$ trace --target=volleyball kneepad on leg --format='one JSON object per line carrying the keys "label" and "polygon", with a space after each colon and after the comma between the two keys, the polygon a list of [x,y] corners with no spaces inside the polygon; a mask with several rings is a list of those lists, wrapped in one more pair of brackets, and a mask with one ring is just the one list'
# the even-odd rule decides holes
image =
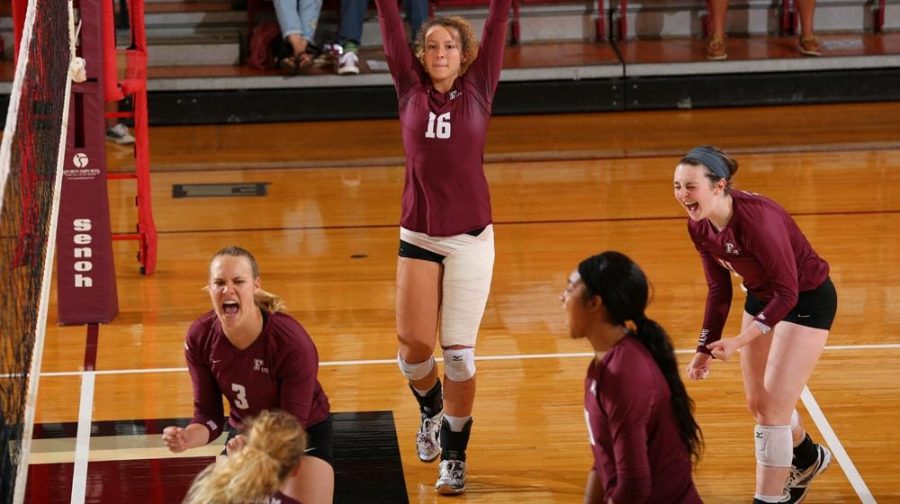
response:
{"label": "volleyball kneepad on leg", "polygon": [[431,371],[434,367],[435,363],[435,358],[432,356],[424,362],[412,364],[404,361],[398,352],[397,360],[399,368],[408,381],[416,381],[425,378]]}
{"label": "volleyball kneepad on leg", "polygon": [[474,349],[467,347],[459,349],[445,349],[443,352],[445,372],[446,377],[451,380],[457,382],[461,382],[469,380],[474,376],[476,371],[474,353]]}
{"label": "volleyball kneepad on leg", "polygon": [[774,467],[790,467],[792,463],[793,453],[793,445],[790,425],[776,426],[766,426],[757,424],[755,427],[754,436],[757,462],[765,466]]}

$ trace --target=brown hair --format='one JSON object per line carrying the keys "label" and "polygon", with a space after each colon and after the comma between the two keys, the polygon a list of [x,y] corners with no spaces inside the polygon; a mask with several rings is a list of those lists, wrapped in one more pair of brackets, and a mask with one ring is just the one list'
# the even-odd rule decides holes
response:
{"label": "brown hair", "polygon": [[268,502],[268,498],[276,492],[293,469],[297,467],[307,446],[306,434],[294,416],[283,411],[267,410],[248,422],[246,446],[238,452],[208,466],[196,477],[183,504],[216,504]]}
{"label": "brown hair", "polygon": [[[271,313],[287,310],[281,297],[277,295],[261,289],[260,288],[254,297],[255,304],[262,310]],[[216,258],[221,256],[242,257],[247,259],[251,267],[254,280],[260,278],[260,270],[254,256],[247,250],[238,246],[228,246],[217,251],[210,260],[210,264]]]}
{"label": "brown hair", "polygon": [[427,32],[434,26],[441,26],[448,29],[454,29],[459,36],[461,59],[460,75],[464,74],[477,57],[479,48],[478,40],[470,23],[465,19],[459,16],[450,16],[448,17],[438,17],[427,21],[422,24],[416,36],[415,42],[416,50],[415,48],[416,55],[421,63],[423,60]]}
{"label": "brown hair", "polygon": [[694,166],[701,166],[705,168],[705,176],[714,184],[723,179],[726,181],[725,192],[726,194],[732,190],[732,179],[738,170],[738,161],[736,160],[716,146],[707,145],[697,146],[696,149],[710,151],[710,154],[719,158],[725,165],[729,172],[727,177],[721,177],[703,162],[689,153],[680,160],[678,164],[684,164]]}

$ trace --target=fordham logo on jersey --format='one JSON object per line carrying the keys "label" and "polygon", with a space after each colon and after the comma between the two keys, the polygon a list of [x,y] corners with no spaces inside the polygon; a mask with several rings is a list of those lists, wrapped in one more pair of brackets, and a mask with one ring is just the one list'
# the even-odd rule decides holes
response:
{"label": "fordham logo on jersey", "polygon": [[449,96],[448,96],[450,101],[452,101],[461,96],[462,92],[455,89],[454,89],[450,91]]}
{"label": "fordham logo on jersey", "polygon": [[710,330],[705,328],[701,330],[701,331],[699,340],[698,345],[703,346],[705,346],[708,337],[709,331]]}
{"label": "fordham logo on jersey", "polygon": [[206,424],[210,430],[214,430],[213,431],[217,429],[217,424],[212,420],[208,420],[206,423]]}
{"label": "fordham logo on jersey", "polygon": [[269,374],[269,370],[268,368],[263,366],[264,362],[263,359],[254,359],[254,363],[253,370],[261,372],[265,374]]}
{"label": "fordham logo on jersey", "polygon": [[730,242],[726,242],[725,244],[726,254],[733,255],[737,256],[740,255],[740,251],[734,244]]}

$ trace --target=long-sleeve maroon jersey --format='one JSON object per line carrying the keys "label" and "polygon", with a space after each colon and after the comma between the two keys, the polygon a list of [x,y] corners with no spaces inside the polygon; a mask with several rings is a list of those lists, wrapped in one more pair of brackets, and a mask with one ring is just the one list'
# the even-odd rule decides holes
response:
{"label": "long-sleeve maroon jersey", "polygon": [[315,345],[303,327],[289,315],[282,313],[267,314],[261,333],[249,347],[240,351],[228,340],[215,313],[211,310],[192,324],[186,336],[185,355],[193,385],[194,411],[192,422],[205,425],[210,431],[210,441],[221,433],[224,414],[222,395],[226,397],[230,406],[229,425],[239,429],[244,419],[255,416],[263,410],[277,408],[293,414],[305,429],[326,419],[330,408],[327,396],[317,379],[319,361]]}
{"label": "long-sleeve maroon jersey", "polygon": [[599,474],[605,493],[603,502],[611,500],[616,503],[691,504],[701,502],[692,480],[690,454],[681,440],[671,404],[671,395],[667,382],[650,354],[638,340],[630,336],[622,339],[609,350],[600,362],[592,361],[585,380],[584,404],[589,436],[594,457],[594,470]]}
{"label": "long-sleeve maroon jersey", "polygon": [[732,286],[729,271],[739,275],[748,291],[767,304],[754,319],[771,328],[784,318],[796,305],[799,293],[817,288],[825,281],[829,272],[829,265],[817,255],[793,219],[779,204],[758,194],[734,190],[730,192],[733,200],[733,216],[721,233],[707,219],[697,222],[688,220],[688,228],[691,238],[700,254],[709,288],[704,319],[697,351],[711,353],[704,345],[720,339],[732,300]]}
{"label": "long-sleeve maroon jersey", "polygon": [[407,44],[407,37],[396,0],[376,0],[386,56],[398,97],[402,139],[406,155],[405,183],[402,198],[401,227],[432,236],[453,236],[492,224],[490,195],[483,167],[483,155],[493,99],[501,70],[510,0],[491,0],[489,13],[484,27],[478,56],[464,75],[457,78],[452,89],[444,95],[434,89],[429,77]]}

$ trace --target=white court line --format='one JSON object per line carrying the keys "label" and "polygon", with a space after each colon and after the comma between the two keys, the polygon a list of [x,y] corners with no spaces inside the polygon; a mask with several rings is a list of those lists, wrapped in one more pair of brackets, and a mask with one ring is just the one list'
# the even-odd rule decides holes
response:
{"label": "white court line", "polygon": [[826,418],[808,387],[804,387],[801,398],[806,408],[845,474],[863,504],[876,504],[874,497],[866,485]]}
{"label": "white court line", "polygon": [[86,495],[86,484],[89,454],[90,450],[90,433],[93,407],[95,374],[92,370],[83,373],[77,431],[75,456],[71,498],[71,504],[84,504]]}
{"label": "white court line", "polygon": [[[593,356],[592,352],[572,353],[517,354],[503,355],[476,356],[476,360],[483,361],[519,360],[566,358],[583,358]],[[91,371],[97,375],[117,375],[186,372],[186,367],[171,368],[124,369],[114,370],[107,370]],[[319,362],[320,367],[359,366],[370,365],[383,365],[396,364],[396,358],[392,359],[383,359],[328,361]],[[825,351],[858,350],[871,350],[900,349],[900,343],[881,344],[843,345],[826,346]],[[42,372],[41,377],[54,377],[81,376],[85,371],[66,371],[62,372]],[[675,350],[679,354],[689,354],[695,352],[695,348]],[[443,361],[438,356],[437,361]],[[1,379],[7,375],[0,375]]]}

